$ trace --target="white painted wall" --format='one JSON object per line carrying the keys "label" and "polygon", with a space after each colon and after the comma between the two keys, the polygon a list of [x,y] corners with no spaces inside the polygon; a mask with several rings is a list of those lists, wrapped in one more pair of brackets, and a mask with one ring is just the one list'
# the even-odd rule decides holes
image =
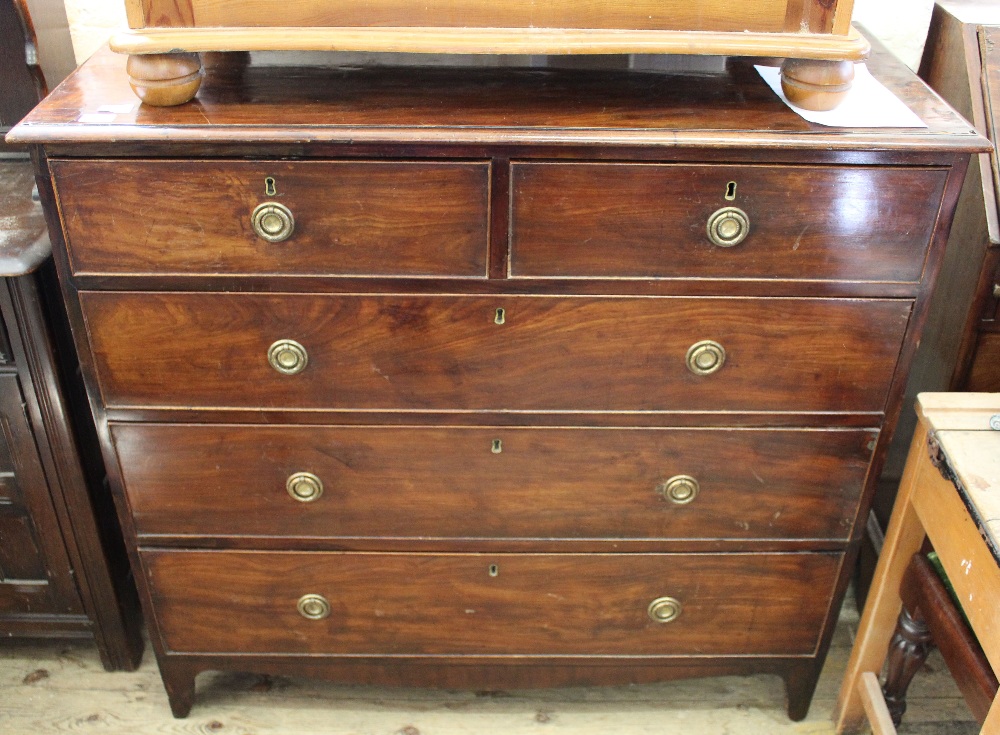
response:
{"label": "white painted wall", "polygon": [[77,62],[81,63],[103,45],[114,30],[127,27],[124,0],[65,0],[66,9]]}
{"label": "white painted wall", "polygon": [[[913,68],[917,66],[928,27],[933,0],[855,0],[854,19],[863,25]],[[127,27],[123,0],[65,0],[77,61],[81,62],[87,58],[105,42],[113,30]]]}

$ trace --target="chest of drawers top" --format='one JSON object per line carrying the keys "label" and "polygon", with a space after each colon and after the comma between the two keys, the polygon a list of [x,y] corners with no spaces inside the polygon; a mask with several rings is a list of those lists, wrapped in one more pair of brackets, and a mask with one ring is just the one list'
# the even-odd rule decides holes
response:
{"label": "chest of drawers top", "polygon": [[[350,144],[360,151],[366,146],[415,144],[477,147],[500,144],[515,156],[519,145],[543,145],[566,149],[578,144],[610,147],[603,157],[623,156],[621,149],[655,148],[646,156],[664,158],[663,149],[676,149],[682,161],[684,148],[721,149],[730,159],[736,151],[769,150],[768,161],[795,156],[795,151],[982,151],[982,141],[962,118],[923,86],[901,62],[878,48],[867,64],[879,80],[919,115],[929,127],[905,130],[830,128],[806,122],[782,104],[747,62],[732,61],[725,70],[686,75],[664,71],[630,71],[542,68],[323,66],[346,62],[335,55],[262,56],[243,66],[226,54],[208,74],[194,103],[170,110],[139,106],[125,80],[123,58],[106,50],[97,53],[14,130],[14,142],[46,144],[51,154],[145,155],[156,151],[156,144],[167,144],[174,155],[252,154],[266,144],[276,154],[321,156],[332,151],[323,144]],[[546,154],[560,155],[553,147]]]}

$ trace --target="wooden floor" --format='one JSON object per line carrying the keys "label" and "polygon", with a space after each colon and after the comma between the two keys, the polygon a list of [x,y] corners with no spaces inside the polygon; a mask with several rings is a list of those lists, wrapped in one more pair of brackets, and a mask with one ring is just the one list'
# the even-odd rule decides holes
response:
{"label": "wooden floor", "polygon": [[[776,676],[731,677],[608,689],[585,688],[488,694],[342,686],[308,680],[207,673],[199,676],[197,700],[189,719],[173,720],[152,654],[148,650],[142,668],[136,673],[105,673],[92,646],[77,643],[0,641],[0,733],[7,735],[44,735],[50,733],[91,733],[133,735],[160,733],[217,733],[237,735],[297,734],[406,735],[509,735],[554,733],[636,735],[827,735],[833,733],[830,715],[858,619],[851,602],[846,606],[808,719],[792,724],[784,713],[784,687]],[[967,735],[978,731],[936,651],[911,688],[910,709],[900,735]]]}

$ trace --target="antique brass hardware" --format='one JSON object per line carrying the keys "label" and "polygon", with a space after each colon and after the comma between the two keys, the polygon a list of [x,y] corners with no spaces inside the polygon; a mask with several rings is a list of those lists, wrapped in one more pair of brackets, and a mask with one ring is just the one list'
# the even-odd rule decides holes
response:
{"label": "antique brass hardware", "polygon": [[658,489],[665,499],[676,505],[685,505],[691,503],[698,495],[700,488],[699,482],[693,477],[686,475],[676,475],[660,485]]}
{"label": "antique brass hardware", "polygon": [[648,615],[654,622],[661,623],[668,623],[677,619],[680,615],[682,611],[682,605],[677,599],[665,596],[656,599],[651,602],[648,608]]}
{"label": "antique brass hardware", "polygon": [[308,354],[303,346],[294,340],[282,339],[273,343],[268,350],[268,362],[278,372],[287,375],[294,375],[303,371],[308,363]]}
{"label": "antique brass hardware", "polygon": [[[750,229],[749,218],[743,210],[735,207],[725,207],[714,212],[708,219],[707,230],[709,240],[715,245],[721,247],[733,247],[739,244],[748,236]],[[735,184],[732,192],[735,199]]]}
{"label": "antique brass hardware", "polygon": [[321,595],[313,594],[308,594],[303,596],[298,600],[297,607],[300,614],[304,617],[311,620],[320,620],[329,616],[331,612],[331,607],[329,601]]}
{"label": "antique brass hardware", "polygon": [[317,500],[322,496],[324,489],[323,483],[316,475],[306,472],[298,472],[289,476],[286,482],[286,489],[289,495],[294,499],[301,502],[312,502]]}
{"label": "antique brass hardware", "polygon": [[497,577],[499,574],[499,568],[497,564],[490,564],[488,571],[490,577]]}
{"label": "antique brass hardware", "polygon": [[737,182],[733,181],[728,182],[725,197],[724,197],[726,201],[734,201],[736,198]]}
{"label": "antique brass hardware", "polygon": [[689,349],[686,356],[686,363],[689,370],[696,375],[704,376],[714,373],[723,367],[727,357],[725,348],[720,344],[711,340],[703,340],[692,345]]}
{"label": "antique brass hardware", "polygon": [[996,284],[994,284],[992,293],[994,298],[1000,299],[1000,283]]}
{"label": "antique brass hardware", "polygon": [[257,235],[268,242],[277,243],[288,239],[293,234],[295,226],[294,217],[288,208],[278,202],[266,202],[257,206],[252,214],[252,226]]}
{"label": "antique brass hardware", "polygon": [[276,189],[276,180],[272,177],[265,177],[265,196],[274,196],[277,194]]}
{"label": "antique brass hardware", "polygon": [[495,316],[494,320],[495,324],[499,325],[503,325],[505,322],[505,308],[497,308],[495,312]]}
{"label": "antique brass hardware", "polygon": [[495,454],[501,454],[503,449],[502,446],[502,440],[498,439],[494,439],[492,442],[491,452]]}

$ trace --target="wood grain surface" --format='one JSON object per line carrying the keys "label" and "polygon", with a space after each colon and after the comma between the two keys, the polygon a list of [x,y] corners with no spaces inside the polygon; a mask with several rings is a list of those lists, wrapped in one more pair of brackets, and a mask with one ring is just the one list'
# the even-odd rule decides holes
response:
{"label": "wood grain surface", "polygon": [[[245,274],[284,273],[486,277],[489,163],[471,163],[224,161],[220,162],[99,160],[53,162],[56,188],[75,273],[126,273]],[[294,215],[294,232],[285,242],[271,243],[255,234],[250,218],[257,205],[277,201]]]}
{"label": "wood grain surface", "polygon": [[[457,538],[613,539],[618,538],[847,539],[866,472],[875,432],[862,430],[586,429],[547,429],[500,427],[370,427],[114,424],[111,429],[138,535]],[[325,486],[321,498],[309,503],[297,502],[286,491],[286,478],[297,472],[313,472]],[[678,475],[694,476],[701,488],[689,505],[673,505],[660,492],[667,480]]]}
{"label": "wood grain surface", "polygon": [[693,5],[682,0],[633,0],[625,4],[610,0],[591,0],[582,3],[577,0],[509,0],[501,5],[480,0],[440,0],[418,3],[401,0],[370,0],[362,4],[345,0],[288,0],[277,13],[273,3],[235,0],[143,0],[146,26],[185,27],[240,26],[257,27],[280,26],[397,26],[518,27],[625,28],[774,32],[784,30],[787,0],[759,0],[750,7],[738,0],[714,0]]}
{"label": "wood grain surface", "polygon": [[[249,157],[266,144],[289,146],[278,155],[315,156],[325,141],[355,146],[367,142],[406,146],[410,144],[592,145],[585,157],[617,155],[604,147],[651,146],[672,156],[689,149],[723,150],[727,158],[758,159],[765,149],[771,162],[799,150],[850,152],[851,161],[873,160],[875,151],[919,151],[951,165],[944,152],[986,151],[989,144],[940,98],[930,94],[905,65],[884,51],[867,62],[875,77],[920,116],[929,128],[885,131],[868,128],[831,128],[810,124],[786,107],[748,64],[735,61],[724,70],[694,76],[655,70],[627,72],[602,70],[361,67],[339,56],[302,56],[298,65],[275,67],[263,58],[236,75],[208,74],[194,104],[156,110],[138,105],[126,79],[124,57],[105,50],[90,60],[84,70],[63,84],[10,135],[13,142],[52,146],[87,144],[89,157],[100,144],[111,157],[154,142],[166,143],[176,155],[205,157],[213,144],[230,144]],[[78,111],[118,104],[129,110],[102,125],[81,124]]]}
{"label": "wood grain surface", "polygon": [[[512,168],[510,272],[515,277],[680,277],[773,278],[828,280],[919,281],[948,172],[895,168],[796,166],[573,164],[513,163]],[[708,240],[706,224],[714,212],[725,207],[739,207],[749,218],[749,236],[731,249],[715,246]]]}
{"label": "wood grain surface", "polygon": [[[529,554],[462,555],[144,551],[142,555],[168,651],[201,652],[308,653],[320,654],[535,655],[555,654],[673,656],[699,654],[812,654],[842,558],[840,554],[683,555]],[[666,594],[679,600],[684,609],[674,623],[653,623],[646,612],[652,601]],[[318,594],[328,598],[333,612],[324,620],[306,620],[295,607],[303,594]]]}
{"label": "wood grain surface", "polygon": [[[906,300],[610,298],[351,296],[85,292],[81,297],[104,401],[109,406],[218,407],[332,409],[638,411],[740,410],[881,411],[912,306]],[[303,344],[310,362],[299,375],[280,375],[266,361],[270,345],[285,338]],[[725,365],[713,375],[695,376],[685,365],[688,349],[702,340],[716,340],[729,352]],[[496,309],[504,309],[504,325],[496,324]]]}

